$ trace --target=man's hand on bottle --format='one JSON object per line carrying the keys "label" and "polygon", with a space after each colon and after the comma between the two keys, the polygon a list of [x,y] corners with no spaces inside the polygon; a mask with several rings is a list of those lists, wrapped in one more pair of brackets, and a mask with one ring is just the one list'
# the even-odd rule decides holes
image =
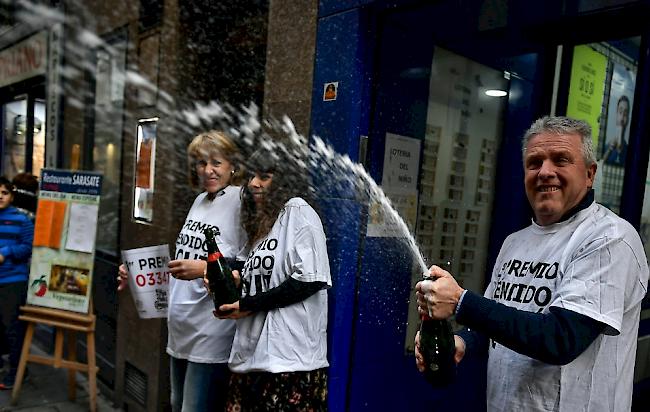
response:
{"label": "man's hand on bottle", "polygon": [[435,319],[446,319],[453,315],[461,295],[464,289],[460,287],[450,273],[435,265],[429,269],[429,276],[433,279],[420,281],[416,285],[416,294],[418,306],[418,312],[422,315],[426,315]]}
{"label": "man's hand on bottle", "polygon": [[[456,364],[460,363],[464,357],[466,348],[465,342],[459,335],[454,335],[455,349],[454,360]],[[422,355],[420,352],[420,332],[418,331],[415,337],[415,354],[416,366],[419,372],[424,372],[425,368],[424,360]]]}
{"label": "man's hand on bottle", "polygon": [[182,259],[178,260],[171,260],[168,264],[170,274],[177,279],[182,280],[191,280],[199,278],[203,278],[207,267],[207,262],[199,259]]}

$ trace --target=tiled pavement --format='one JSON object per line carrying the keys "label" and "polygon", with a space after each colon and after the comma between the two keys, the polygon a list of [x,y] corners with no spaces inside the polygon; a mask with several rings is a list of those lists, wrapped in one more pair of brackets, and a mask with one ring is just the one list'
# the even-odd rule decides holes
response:
{"label": "tiled pavement", "polygon": [[[43,412],[80,412],[89,410],[89,399],[86,374],[77,373],[77,389],[75,402],[67,399],[67,370],[29,362],[28,367],[29,376],[23,383],[18,399],[17,405],[11,407],[11,391],[0,391],[0,411]],[[123,410],[114,407],[111,400],[99,391],[97,399],[97,411],[102,412],[119,412]],[[32,345],[32,353],[43,353],[36,346]],[[6,365],[0,372],[0,376],[4,376],[7,369]]]}

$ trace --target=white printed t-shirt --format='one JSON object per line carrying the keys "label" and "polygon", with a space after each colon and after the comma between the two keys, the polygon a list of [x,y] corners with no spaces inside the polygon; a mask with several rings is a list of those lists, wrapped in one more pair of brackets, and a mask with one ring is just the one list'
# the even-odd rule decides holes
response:
{"label": "white printed t-shirt", "polygon": [[[237,328],[229,363],[230,369],[237,373],[260,371],[275,373],[316,370],[327,366],[327,290],[320,290],[305,300],[282,308],[258,312],[237,320]],[[242,271],[243,287],[242,296],[254,295],[278,286],[290,277],[303,282],[320,281],[332,286],[325,237],[321,221],[316,212],[302,198],[292,198],[287,203],[267,236],[259,241],[252,247]]]}
{"label": "white printed t-shirt", "polygon": [[[173,357],[199,363],[224,363],[228,361],[231,345],[235,330],[235,322],[231,320],[221,320],[213,316],[214,305],[204,286],[203,279],[181,280],[170,277],[170,301],[168,311],[168,336],[167,353]],[[240,187],[228,186],[211,201],[207,197],[207,192],[200,194],[194,201],[176,241],[176,250],[174,259],[198,259],[207,257],[203,228],[217,226],[219,234],[215,237],[219,248],[224,257],[235,257],[245,248],[246,236],[240,224]]]}
{"label": "white printed t-shirt", "polygon": [[551,307],[563,308],[589,317],[607,325],[605,331],[575,360],[564,366],[547,364],[515,352],[492,340],[489,349],[487,392],[488,411],[629,411],[631,406],[633,376],[641,301],[646,294],[648,278],[648,265],[641,240],[631,225],[601,205],[593,203],[566,221],[546,226],[532,225],[509,236],[504,242],[493,270],[492,279],[485,293],[485,297],[524,311],[547,313]]}

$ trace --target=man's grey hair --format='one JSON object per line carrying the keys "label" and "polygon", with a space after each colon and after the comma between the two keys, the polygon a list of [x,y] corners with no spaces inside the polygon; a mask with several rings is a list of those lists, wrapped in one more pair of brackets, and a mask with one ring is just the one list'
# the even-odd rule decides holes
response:
{"label": "man's grey hair", "polygon": [[522,151],[524,157],[525,157],[527,146],[530,140],[537,135],[544,133],[548,133],[560,135],[567,134],[578,134],[581,138],[583,158],[586,166],[588,167],[592,164],[596,163],[596,158],[591,135],[591,127],[588,123],[584,121],[562,116],[545,116],[535,121],[524,135]]}

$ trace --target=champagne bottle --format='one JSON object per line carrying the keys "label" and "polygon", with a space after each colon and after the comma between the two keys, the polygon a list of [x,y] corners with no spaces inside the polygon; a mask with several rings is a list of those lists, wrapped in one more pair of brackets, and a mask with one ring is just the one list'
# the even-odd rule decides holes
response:
{"label": "champagne bottle", "polygon": [[[454,380],[456,372],[456,367],[454,358],[455,352],[455,343],[452,329],[449,321],[432,319],[426,315],[421,316],[420,333],[420,349],[425,365],[424,377],[433,386],[439,387],[448,385]],[[423,280],[431,280],[428,276]]]}
{"label": "champagne bottle", "polygon": [[212,228],[206,228],[203,232],[205,236],[208,255],[207,260],[207,268],[206,275],[209,282],[209,287],[215,308],[220,314],[222,312],[218,309],[221,305],[233,303],[239,300],[240,296],[238,289],[235,284],[231,269],[227,263],[225,258],[220,252],[215,239],[215,235]]}

